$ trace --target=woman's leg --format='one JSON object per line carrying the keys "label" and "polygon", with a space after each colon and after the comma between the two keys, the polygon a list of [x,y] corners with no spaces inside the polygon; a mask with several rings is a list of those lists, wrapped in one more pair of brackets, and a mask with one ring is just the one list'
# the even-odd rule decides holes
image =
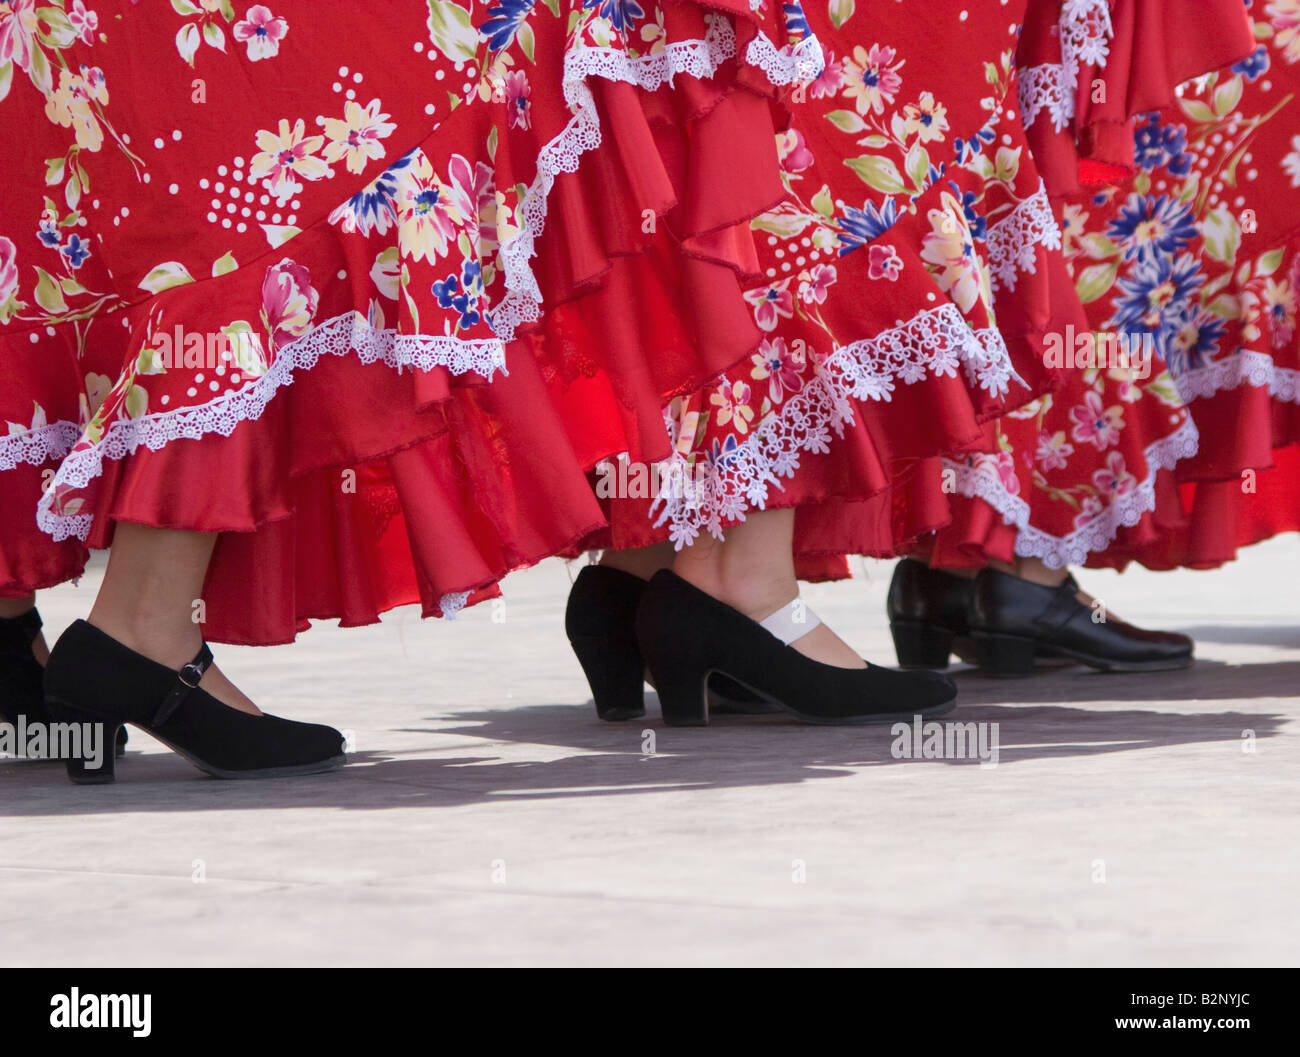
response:
{"label": "woman's leg", "polygon": [[[159,663],[178,670],[194,657],[203,643],[202,625],[193,619],[199,601],[217,535],[155,528],[125,522],[117,524],[107,570],[88,622],[131,649]],[[213,665],[204,675],[201,688],[228,706],[257,715],[261,711]]]}
{"label": "woman's leg", "polygon": [[[755,620],[762,620],[798,596],[793,556],[794,509],[751,511],[743,522],[728,528],[724,542],[706,536],[677,553],[672,570],[686,581]],[[826,625],[822,623],[791,644],[796,650],[815,660],[842,668],[865,668],[864,660]]]}
{"label": "woman's leg", "polygon": [[1066,568],[1051,569],[1038,558],[1017,557],[1013,563],[990,561],[989,566],[997,570],[1043,586],[1056,587],[1065,581],[1070,571]]}
{"label": "woman's leg", "polygon": [[645,547],[620,550],[607,549],[602,554],[598,564],[631,574],[643,580],[649,580],[657,571],[673,567],[674,551],[671,543],[665,542]]}

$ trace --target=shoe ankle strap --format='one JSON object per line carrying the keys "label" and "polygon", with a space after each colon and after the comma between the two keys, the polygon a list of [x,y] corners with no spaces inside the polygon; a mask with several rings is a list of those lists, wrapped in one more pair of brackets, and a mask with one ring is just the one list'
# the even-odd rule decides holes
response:
{"label": "shoe ankle strap", "polygon": [[177,681],[163,700],[150,723],[154,727],[160,727],[167,722],[189,695],[191,691],[198,688],[204,674],[212,665],[214,657],[205,641],[196,656],[177,673]]}
{"label": "shoe ankle strap", "polygon": [[782,607],[759,623],[766,630],[787,645],[801,638],[822,623],[820,618],[797,596],[793,601]]}

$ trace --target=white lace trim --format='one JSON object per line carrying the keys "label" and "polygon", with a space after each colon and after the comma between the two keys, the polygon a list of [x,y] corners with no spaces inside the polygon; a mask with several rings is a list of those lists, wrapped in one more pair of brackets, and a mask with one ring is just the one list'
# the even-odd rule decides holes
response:
{"label": "white lace trim", "polygon": [[470,596],[470,591],[448,593],[442,596],[439,602],[439,608],[444,618],[450,620],[455,620],[457,615],[465,606]]}
{"label": "white lace trim", "polygon": [[1266,387],[1273,399],[1288,403],[1300,403],[1300,370],[1277,367],[1272,357],[1266,354],[1242,349],[1228,358],[1176,375],[1174,381],[1184,403],[1210,397],[1221,391],[1235,389],[1245,384],[1258,388]]}
{"label": "white lace trim", "polygon": [[897,379],[910,385],[930,375],[954,377],[960,364],[971,382],[993,393],[1004,392],[1013,374],[1007,349],[996,328],[973,332],[955,305],[949,303],[919,312],[912,319],[874,337],[840,347],[820,365],[814,377],[751,436],[711,466],[692,466],[678,450],[678,424],[668,409],[664,415],[674,454],[663,469],[665,485],[651,507],[656,526],[669,523],[670,537],[679,549],[695,540],[702,528],[721,539],[724,521],[743,521],[746,509],[764,509],[771,485],[783,489],[779,479],[792,477],[800,465],[800,452],[829,452],[832,429],[838,438],[855,417],[851,400],[891,400]]}
{"label": "white lace trim", "polygon": [[1132,491],[1112,502],[1092,520],[1066,536],[1056,536],[1030,525],[1030,504],[1019,496],[1010,493],[998,475],[984,464],[975,466],[945,458],[943,467],[955,471],[955,488],[960,495],[983,500],[1001,516],[1004,523],[1017,529],[1015,552],[1018,556],[1039,558],[1050,568],[1084,564],[1089,554],[1105,551],[1114,540],[1120,527],[1137,525],[1143,514],[1155,508],[1155,480],[1158,473],[1197,453],[1199,436],[1194,423],[1189,419],[1172,434],[1149,445],[1144,452],[1149,473]]}
{"label": "white lace trim", "polygon": [[1044,64],[1018,69],[1018,91],[1024,128],[1030,127],[1041,110],[1048,109],[1055,131],[1061,132],[1075,115],[1075,97],[1080,66],[1086,64],[1105,67],[1109,54],[1109,43],[1114,33],[1107,0],[1065,0],[1057,23],[1063,61],[1059,64]]}
{"label": "white lace trim", "polygon": [[796,83],[805,83],[813,81],[820,77],[825,68],[825,59],[819,40],[811,34],[796,45],[787,45],[780,49],[761,31],[747,46],[745,58],[747,63],[762,70],[771,83],[780,86]]}
{"label": "white lace trim", "polygon": [[1064,64],[1068,72],[1076,79],[1080,64],[1089,64],[1104,68],[1109,54],[1109,44],[1114,32],[1110,16],[1109,0],[1065,0],[1058,23]]}
{"label": "white lace trim", "polygon": [[1040,245],[1051,250],[1060,250],[1062,243],[1062,235],[1054,216],[1044,184],[1040,179],[1039,188],[1029,197],[1021,201],[1010,214],[989,229],[985,240],[991,267],[991,286],[996,293],[1002,286],[1014,292],[1019,272],[1036,273],[1036,248]]}
{"label": "white lace trim", "polygon": [[364,365],[379,362],[398,369],[413,367],[426,371],[442,365],[461,373],[472,370],[490,377],[493,370],[504,369],[504,349],[499,339],[462,340],[447,336],[397,334],[394,330],[373,328],[359,313],[351,312],[332,318],[278,351],[265,373],[244,385],[207,403],[110,423],[97,445],[67,455],[39,505],[37,519],[41,529],[58,541],[74,536],[84,541],[91,527],[92,515],[56,515],[52,511],[55,487],[83,488],[102,473],[104,459],[120,459],[135,452],[141,445],[155,452],[174,439],[198,439],[214,433],[229,437],[241,422],[259,418],[279,389],[293,383],[297,372],[309,370],[326,354],[341,356],[353,351]]}
{"label": "white lace trim", "polygon": [[518,211],[521,222],[519,233],[500,247],[507,294],[489,313],[492,329],[504,341],[512,340],[519,326],[540,319],[542,295],[531,266],[536,240],[545,229],[551,187],[559,174],[577,171],[582,155],[599,146],[602,140],[595,100],[586,80],[591,77],[632,84],[651,92],[681,74],[709,80],[723,62],[735,55],[736,41],[732,24],[722,16],[708,15],[709,28],[704,39],[669,44],[662,52],[633,59],[621,50],[606,48],[582,48],[570,52],[564,61],[563,96],[574,115],[561,133],[539,151],[536,177],[522,198]]}
{"label": "white lace trim", "polygon": [[38,428],[16,433],[0,435],[0,471],[11,470],[22,464],[39,466],[52,459],[62,459],[76,442],[81,432],[78,424],[60,420]]}
{"label": "white lace trim", "polygon": [[1060,64],[1044,64],[1021,68],[1017,71],[1018,95],[1022,116],[1022,124],[1027,129],[1032,126],[1041,110],[1047,110],[1055,131],[1059,133],[1065,129],[1074,116],[1074,87],[1067,83],[1065,71]]}
{"label": "white lace trim", "polygon": [[[458,374],[473,371],[490,379],[496,370],[505,370],[505,346],[520,324],[540,318],[541,292],[531,268],[536,240],[544,230],[550,191],[559,173],[576,171],[581,155],[601,144],[601,134],[594,99],[584,79],[596,77],[630,83],[652,92],[681,73],[707,80],[736,51],[735,33],[728,19],[711,14],[705,40],[676,42],[657,54],[635,58],[613,49],[583,48],[567,55],[562,90],[574,115],[561,133],[542,148],[537,161],[537,175],[520,203],[521,231],[500,249],[508,294],[489,316],[497,338],[466,341],[447,336],[403,335],[373,329],[355,312],[333,318],[282,350],[266,373],[242,389],[204,404],[112,423],[98,445],[67,457],[56,475],[54,487],[82,488],[102,473],[104,458],[121,459],[143,445],[152,451],[177,438],[197,439],[216,432],[228,437],[240,422],[259,418],[277,389],[292,383],[296,370],[311,368],[323,353],[344,354],[354,346],[363,364],[381,361],[393,367],[426,370],[441,366]],[[42,529],[57,540],[88,536],[93,515],[54,515],[52,487],[42,498],[37,518]]]}
{"label": "white lace trim", "polygon": [[[652,92],[681,74],[710,80],[720,65],[736,54],[735,30],[727,17],[709,13],[705,39],[670,43],[662,52],[635,58],[618,49],[585,47],[566,55],[563,79],[563,97],[574,115],[563,131],[540,151],[535,178],[518,207],[522,227],[516,236],[502,245],[500,252],[507,294],[488,314],[495,334],[510,342],[520,326],[540,319],[542,296],[531,266],[536,240],[545,229],[550,191],[558,174],[577,171],[581,156],[602,142],[597,111],[587,80],[592,77],[635,85]],[[762,70],[772,84],[781,85],[816,79],[825,67],[820,41],[810,35],[796,45],[778,49],[761,31],[746,48],[746,61]]]}
{"label": "white lace trim", "polygon": [[[705,39],[678,42],[653,55],[634,58],[614,49],[584,48],[566,55],[562,89],[573,116],[565,128],[539,152],[536,177],[518,206],[522,229],[500,249],[507,294],[488,316],[497,338],[466,341],[447,336],[403,335],[373,329],[355,312],[333,318],[281,350],[266,373],[243,388],[205,404],[111,423],[98,444],[67,457],[40,503],[37,523],[57,541],[71,537],[87,538],[93,515],[56,515],[51,510],[56,487],[83,488],[102,473],[104,458],[121,459],[143,446],[155,451],[174,439],[198,439],[216,432],[228,437],[240,422],[259,418],[276,391],[292,382],[296,371],[310,369],[324,352],[339,355],[355,349],[362,362],[429,370],[440,365],[458,374],[473,371],[491,379],[495,370],[505,370],[504,344],[512,339],[519,325],[539,319],[542,296],[531,266],[536,240],[544,231],[550,191],[559,173],[576,171],[582,155],[602,143],[598,116],[587,78],[596,77],[633,84],[652,92],[681,73],[706,80],[737,51],[734,29],[726,17],[710,14]],[[760,33],[747,50],[747,58],[778,85],[820,74],[823,54],[815,36],[780,51]],[[980,371],[993,377],[987,364]]]}

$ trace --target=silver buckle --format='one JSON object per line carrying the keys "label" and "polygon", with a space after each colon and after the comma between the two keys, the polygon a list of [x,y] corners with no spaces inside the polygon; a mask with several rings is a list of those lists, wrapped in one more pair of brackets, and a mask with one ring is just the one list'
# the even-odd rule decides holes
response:
{"label": "silver buckle", "polygon": [[[198,688],[204,673],[204,669],[195,663],[191,662],[183,667],[178,674],[180,682],[191,689]],[[186,678],[187,674],[191,675],[193,682]]]}

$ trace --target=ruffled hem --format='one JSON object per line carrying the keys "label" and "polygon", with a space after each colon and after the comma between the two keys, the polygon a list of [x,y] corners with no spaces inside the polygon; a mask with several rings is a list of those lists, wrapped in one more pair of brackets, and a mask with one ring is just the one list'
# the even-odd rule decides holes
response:
{"label": "ruffled hem", "polygon": [[[207,636],[213,640],[262,645],[290,641],[309,619],[337,617],[347,626],[369,623],[390,607],[419,601],[425,615],[443,615],[491,596],[506,573],[572,547],[605,524],[585,475],[597,459],[631,446],[620,394],[639,387],[608,360],[577,377],[548,369],[542,296],[580,309],[605,286],[613,266],[639,267],[652,246],[624,223],[577,224],[574,202],[610,200],[609,185],[632,191],[628,216],[668,218],[685,245],[718,248],[715,232],[743,224],[770,204],[780,186],[769,133],[761,167],[732,166],[725,187],[676,187],[677,147],[691,148],[693,128],[677,128],[671,144],[654,128],[665,107],[690,121],[725,120],[728,105],[761,99],[752,69],[726,63],[738,43],[724,15],[706,13],[707,38],[679,43],[641,61],[600,49],[583,49],[566,57],[564,95],[578,110],[562,134],[543,149],[519,215],[532,224],[501,251],[507,297],[481,314],[483,334],[431,333],[415,307],[375,300],[355,280],[383,261],[385,225],[361,226],[353,202],[277,248],[284,259],[254,276],[251,266],[163,291],[127,312],[132,349],[126,372],[63,463],[39,506],[42,528],[84,557],[79,541],[107,547],[116,521],[222,533],[209,571]],[[272,294],[308,303],[318,322],[297,334],[271,326],[249,379],[210,401],[141,414],[129,404],[135,382],[151,377],[150,339],[177,320],[190,332],[221,333],[232,308],[266,323]],[[746,20],[747,49],[777,83],[802,74],[815,53],[809,42],[779,49]],[[488,129],[471,114],[444,123],[431,140],[398,163],[413,168]],[[743,260],[696,260],[730,275],[732,301]],[[7,447],[28,462],[38,456],[36,436]],[[679,371],[660,385],[669,390],[698,382],[697,376]],[[74,428],[62,423],[43,433],[65,448]],[[248,570],[258,569],[259,597],[246,597]],[[708,319],[720,294],[699,299],[700,319]],[[427,287],[442,277],[431,271],[413,285]],[[180,480],[206,482],[202,488],[176,489]],[[508,146],[504,136],[495,148],[498,167]],[[733,361],[701,364],[700,375]],[[400,259],[418,273],[420,260]]]}

